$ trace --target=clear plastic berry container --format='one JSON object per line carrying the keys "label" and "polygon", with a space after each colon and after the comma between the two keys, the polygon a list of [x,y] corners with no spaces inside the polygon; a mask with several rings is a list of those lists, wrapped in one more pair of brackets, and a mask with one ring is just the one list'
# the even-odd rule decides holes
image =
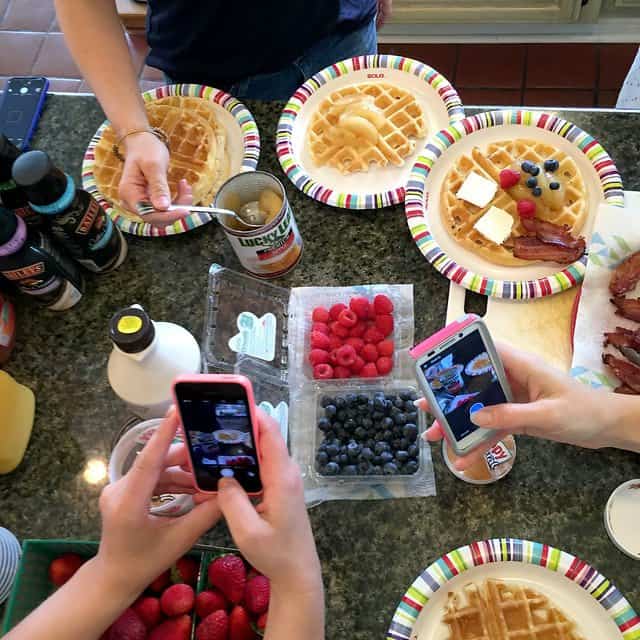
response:
{"label": "clear plastic berry container", "polygon": [[316,384],[315,401],[315,424],[313,428],[313,446],[309,463],[311,475],[320,482],[355,482],[382,483],[417,476],[423,471],[424,444],[420,436],[426,428],[425,415],[413,405],[413,400],[420,396],[416,387],[398,382],[363,384],[347,380],[328,384]]}

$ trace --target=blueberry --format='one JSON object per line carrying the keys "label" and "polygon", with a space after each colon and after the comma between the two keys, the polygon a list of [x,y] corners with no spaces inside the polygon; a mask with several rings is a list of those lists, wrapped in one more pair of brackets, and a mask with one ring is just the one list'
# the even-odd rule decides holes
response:
{"label": "blueberry", "polygon": [[529,172],[532,176],[536,176],[539,175],[540,171],[540,168],[536,165],[532,165],[532,167]]}
{"label": "blueberry", "polygon": [[338,410],[342,409],[344,408],[346,403],[344,398],[340,396],[339,396],[335,398],[335,402],[334,403]]}
{"label": "blueberry", "polygon": [[389,463],[384,464],[383,471],[384,475],[397,475],[398,471],[398,469],[397,465],[392,462],[387,462]]}
{"label": "blueberry", "polygon": [[406,400],[404,404],[404,410],[407,412],[415,412],[416,408],[412,400]]}
{"label": "blueberry", "polygon": [[399,396],[401,400],[406,401],[411,400],[411,392],[407,390],[399,392]]}
{"label": "blueberry", "polygon": [[418,462],[414,460],[409,460],[404,466],[404,470],[406,474],[413,474],[417,472],[419,467]]}
{"label": "blueberry", "polygon": [[316,460],[318,464],[323,466],[327,464],[329,460],[329,457],[325,451],[319,451],[316,455]]}
{"label": "blueberry", "polygon": [[373,459],[374,455],[372,449],[368,447],[364,447],[361,451],[361,455],[363,459],[369,461]]}
{"label": "blueberry", "polygon": [[382,427],[385,429],[389,429],[393,428],[394,424],[394,420],[390,417],[385,417],[382,421]]}
{"label": "blueberry", "polygon": [[336,415],[337,411],[336,405],[332,404],[328,404],[330,405],[325,406],[325,415],[330,418]]}
{"label": "blueberry", "polygon": [[403,450],[400,450],[396,452],[395,457],[398,462],[402,464],[403,464],[409,460],[409,455],[407,451]]}
{"label": "blueberry", "polygon": [[368,429],[373,427],[373,420],[369,417],[363,417],[361,423],[363,427]]}
{"label": "blueberry", "polygon": [[410,458],[415,459],[417,458],[419,453],[419,449],[417,444],[411,444],[407,449]]}
{"label": "blueberry", "polygon": [[339,447],[335,444],[331,443],[333,444],[328,445],[326,449],[326,453],[331,459],[339,454]]}
{"label": "blueberry", "polygon": [[544,162],[544,167],[545,171],[551,172],[555,172],[559,167],[559,163],[558,160],[554,159],[549,159]]}
{"label": "blueberry", "polygon": [[370,474],[373,475],[383,475],[383,470],[381,466],[379,465],[375,465],[370,468]]}
{"label": "blueberry", "polygon": [[358,468],[354,465],[346,465],[342,470],[342,474],[345,475],[352,476],[357,475],[358,471]]}
{"label": "blueberry", "polygon": [[337,418],[340,422],[344,422],[348,417],[348,416],[345,409],[338,409],[336,416]]}
{"label": "blueberry", "polygon": [[393,438],[393,434],[391,430],[385,430],[383,433],[383,439],[388,442],[390,442]]}
{"label": "blueberry", "polygon": [[354,458],[358,456],[361,450],[361,445],[352,440],[347,446],[347,453],[350,458]]}
{"label": "blueberry", "polygon": [[533,164],[531,162],[524,160],[521,164],[521,169],[525,172],[529,173],[531,168],[533,167]]}
{"label": "blueberry", "polygon": [[373,465],[381,465],[381,457],[378,455],[376,455],[372,460]]}
{"label": "blueberry", "polygon": [[378,443],[384,440],[384,432],[382,431],[378,431],[374,436],[374,440]]}
{"label": "blueberry", "polygon": [[345,440],[349,438],[349,433],[343,428],[344,429],[339,429],[336,433],[337,437],[341,440]]}
{"label": "blueberry", "polygon": [[410,444],[408,439],[406,438],[401,438],[400,441],[399,446],[400,444],[399,449],[403,450],[407,450]]}
{"label": "blueberry", "polygon": [[384,417],[384,413],[381,411],[374,411],[371,415],[372,420],[377,421],[382,420]]}
{"label": "blueberry", "polygon": [[364,447],[373,450],[375,446],[375,440],[371,438],[369,439],[367,439],[364,444]]}
{"label": "blueberry", "polygon": [[345,401],[347,406],[353,406],[357,401],[357,396],[354,394],[347,394],[345,397]]}
{"label": "blueberry", "polygon": [[335,404],[334,403],[334,399],[329,396],[323,396],[321,400],[321,406],[325,408],[329,405]]}
{"label": "blueberry", "polygon": [[394,418],[394,420],[395,424],[400,426],[406,424],[407,420],[406,415],[403,413],[398,413]]}
{"label": "blueberry", "polygon": [[367,433],[365,429],[361,426],[356,428],[354,433],[355,437],[361,440],[365,439]]}
{"label": "blueberry", "polygon": [[378,396],[374,398],[373,402],[373,406],[375,411],[384,411],[385,407],[385,401],[384,396],[380,397],[381,396]]}
{"label": "blueberry", "polygon": [[560,184],[558,182],[554,181],[553,181],[549,183],[549,188],[552,190],[557,190],[560,188]]}
{"label": "blueberry", "polygon": [[357,468],[359,474],[364,475],[368,474],[371,467],[370,468],[369,462],[365,461],[360,461]]}
{"label": "blueberry", "polygon": [[398,408],[400,409],[404,408],[404,401],[399,397],[394,397],[393,401],[393,405]]}
{"label": "blueberry", "polygon": [[400,443],[400,439],[395,438],[391,443],[391,447],[393,450],[397,450],[401,448]]}
{"label": "blueberry", "polygon": [[344,466],[348,464],[349,464],[349,458],[347,454],[343,453],[338,456],[338,463],[340,466]]}
{"label": "blueberry", "polygon": [[330,420],[326,418],[320,418],[318,421],[318,428],[322,431],[327,431],[331,429],[332,425]]}
{"label": "blueberry", "polygon": [[340,472],[340,468],[338,464],[334,462],[329,462],[324,468],[324,474],[327,475],[331,476],[336,475]]}
{"label": "blueberry", "polygon": [[357,399],[358,403],[362,405],[366,405],[369,401],[369,397],[366,394],[362,393],[357,395]]}
{"label": "blueberry", "polygon": [[355,420],[352,418],[350,418],[345,421],[344,425],[344,429],[347,431],[351,432],[351,431],[355,430],[356,426],[357,426]]}
{"label": "blueberry", "polygon": [[341,421],[337,420],[334,419],[332,428],[334,429],[332,430],[338,430],[345,427]]}
{"label": "blueberry", "polygon": [[393,461],[393,455],[390,451],[385,451],[380,454],[380,458],[381,458],[383,464],[385,464]]}
{"label": "blueberry", "polygon": [[407,423],[404,427],[404,435],[410,442],[414,442],[416,440],[418,433],[418,428],[415,424],[411,423]]}
{"label": "blueberry", "polygon": [[538,182],[537,178],[532,176],[533,177],[529,177],[526,181],[526,186],[530,188],[536,187],[538,183]]}
{"label": "blueberry", "polygon": [[418,414],[414,409],[414,411],[407,413],[406,416],[407,422],[411,422],[416,423],[418,419]]}
{"label": "blueberry", "polygon": [[535,197],[540,197],[542,194],[542,189],[539,187],[534,187],[532,190],[532,195]]}
{"label": "blueberry", "polygon": [[358,414],[356,409],[354,408],[350,408],[345,411],[348,420],[349,419],[354,419]]}

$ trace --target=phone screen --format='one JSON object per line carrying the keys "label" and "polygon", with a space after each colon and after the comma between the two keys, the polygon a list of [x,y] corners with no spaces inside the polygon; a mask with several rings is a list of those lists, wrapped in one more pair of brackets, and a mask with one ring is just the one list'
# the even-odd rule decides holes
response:
{"label": "phone screen", "polygon": [[227,383],[206,384],[202,383],[178,383],[176,389],[182,422],[198,486],[204,491],[217,491],[219,480],[223,477],[234,477],[248,493],[257,493],[262,490],[258,457],[253,437],[253,432],[246,391],[242,385]]}
{"label": "phone screen", "polygon": [[469,419],[474,412],[486,406],[504,403],[507,399],[496,373],[480,332],[477,328],[465,335],[449,347],[439,352],[422,364],[421,368],[442,412],[445,416],[457,441],[461,441],[478,428]]}
{"label": "phone screen", "polygon": [[24,78],[12,78],[7,82],[4,95],[0,103],[0,131],[11,141],[22,150],[26,150],[30,138],[35,128],[35,118],[38,114],[46,93],[48,82],[44,77],[26,77]]}

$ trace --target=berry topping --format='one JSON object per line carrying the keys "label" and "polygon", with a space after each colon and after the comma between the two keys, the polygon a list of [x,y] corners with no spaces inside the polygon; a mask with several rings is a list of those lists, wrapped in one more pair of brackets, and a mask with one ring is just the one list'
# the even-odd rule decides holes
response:
{"label": "berry topping", "polygon": [[510,188],[514,186],[519,182],[520,178],[520,172],[512,169],[507,168],[500,171],[499,178],[500,187],[504,189]]}
{"label": "berry topping", "polygon": [[527,179],[526,184],[527,187],[532,188],[536,187],[538,185],[538,181],[536,177],[531,176]]}
{"label": "berry topping", "polygon": [[542,189],[539,187],[537,186],[532,189],[532,195],[536,197],[540,197],[542,194]]}
{"label": "berry topping", "polygon": [[390,373],[393,368],[393,361],[388,356],[383,356],[377,359],[376,366],[379,374],[384,375]]}
{"label": "berry topping", "polygon": [[367,298],[362,296],[358,296],[351,299],[349,305],[350,309],[361,319],[366,320],[369,316],[370,308],[370,304]]}
{"label": "berry topping", "polygon": [[355,361],[356,355],[356,351],[353,346],[346,344],[337,350],[336,355],[337,362],[340,366],[350,368]]}
{"label": "berry topping", "polygon": [[359,337],[359,338],[363,336],[367,328],[367,326],[364,322],[360,321],[360,322],[350,329],[349,334],[350,337]]}
{"label": "berry topping", "polygon": [[335,322],[330,323],[330,330],[334,335],[339,337],[343,339],[349,337],[349,329],[345,326],[337,321],[333,321]]}
{"label": "berry topping", "polygon": [[376,327],[384,337],[386,337],[393,333],[394,325],[393,315],[377,315],[375,321]]}
{"label": "berry topping", "polygon": [[312,313],[312,321],[317,322],[328,323],[330,317],[330,313],[326,308],[322,307],[316,307]]}
{"label": "berry topping", "polygon": [[521,163],[521,167],[524,172],[529,173],[534,165],[529,161],[524,161]]}
{"label": "berry topping", "polygon": [[330,341],[329,337],[325,334],[317,331],[311,331],[311,345],[312,349],[319,349],[328,350],[330,347]]}
{"label": "berry topping", "polygon": [[357,355],[353,363],[350,368],[353,374],[357,374],[361,371],[365,364],[365,362],[361,356]]}
{"label": "berry topping", "polygon": [[517,210],[520,217],[525,218],[534,218],[536,213],[536,204],[531,200],[525,199],[517,202]]}
{"label": "berry topping", "polygon": [[[383,340],[388,334],[385,334],[376,326],[373,326],[368,328],[363,336],[364,341],[370,343],[376,344]],[[377,316],[376,319],[376,325],[378,324],[378,319],[388,317],[392,320],[392,316]],[[391,326],[391,331],[393,330],[393,326]]]}
{"label": "berry topping", "polygon": [[343,343],[343,339],[338,336],[334,335],[330,335],[329,338],[329,350],[333,350],[339,348]]}
{"label": "berry topping", "polygon": [[318,331],[327,335],[330,333],[329,326],[325,323],[317,322],[313,322],[312,325],[311,330],[312,332],[317,331]]}
{"label": "berry topping", "polygon": [[345,344],[350,345],[353,347],[356,353],[360,352],[364,346],[365,342],[362,338],[354,337],[350,337],[346,339]]}
{"label": "berry topping", "polygon": [[320,364],[329,363],[329,355],[328,351],[320,349],[311,349],[309,356],[309,361],[314,368],[316,364]]}
{"label": "berry topping", "polygon": [[559,182],[553,181],[549,183],[549,189],[554,190],[559,190],[560,186]]}
{"label": "berry topping", "polygon": [[540,171],[540,169],[537,165],[533,164],[529,172],[532,176],[536,176],[539,175]]}
{"label": "berry topping", "polygon": [[349,368],[342,366],[336,366],[333,373],[333,377],[337,379],[345,379],[351,377],[351,372]]}
{"label": "berry topping", "polygon": [[389,357],[393,355],[394,348],[394,344],[392,340],[387,339],[381,342],[377,345],[378,352],[380,356],[385,356]]}
{"label": "berry topping", "polygon": [[332,306],[329,311],[330,318],[336,322],[342,310],[346,309],[348,307],[347,306],[341,303],[337,303]]}
{"label": "berry topping", "polygon": [[375,362],[368,362],[364,366],[360,372],[360,376],[366,378],[370,378],[377,377],[379,374]]}
{"label": "berry topping", "polygon": [[374,344],[366,344],[363,348],[360,354],[363,359],[367,362],[376,362],[379,356],[377,348]]}
{"label": "berry topping", "polygon": [[313,372],[313,377],[316,379],[329,379],[333,378],[334,371],[332,367],[328,364],[319,364],[314,367]]}
{"label": "berry topping", "polygon": [[379,294],[374,297],[373,304],[373,309],[376,314],[391,314],[394,309],[393,303],[387,295]]}
{"label": "berry topping", "polygon": [[349,329],[355,326],[358,322],[358,318],[356,314],[352,310],[348,309],[344,309],[340,314],[338,318],[338,323]]}
{"label": "berry topping", "polygon": [[544,167],[545,171],[549,172],[553,172],[557,171],[559,167],[559,163],[558,160],[554,159],[549,159],[544,162]]}

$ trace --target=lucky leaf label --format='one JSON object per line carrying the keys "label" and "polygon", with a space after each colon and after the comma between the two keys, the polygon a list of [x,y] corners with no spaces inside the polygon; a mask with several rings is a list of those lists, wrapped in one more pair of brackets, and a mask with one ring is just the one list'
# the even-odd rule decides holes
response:
{"label": "lucky leaf label", "polygon": [[268,313],[259,318],[251,312],[243,312],[238,315],[237,324],[239,332],[230,338],[228,342],[230,349],[237,353],[249,355],[269,362],[274,360],[275,354],[276,328],[277,322],[274,314]]}

